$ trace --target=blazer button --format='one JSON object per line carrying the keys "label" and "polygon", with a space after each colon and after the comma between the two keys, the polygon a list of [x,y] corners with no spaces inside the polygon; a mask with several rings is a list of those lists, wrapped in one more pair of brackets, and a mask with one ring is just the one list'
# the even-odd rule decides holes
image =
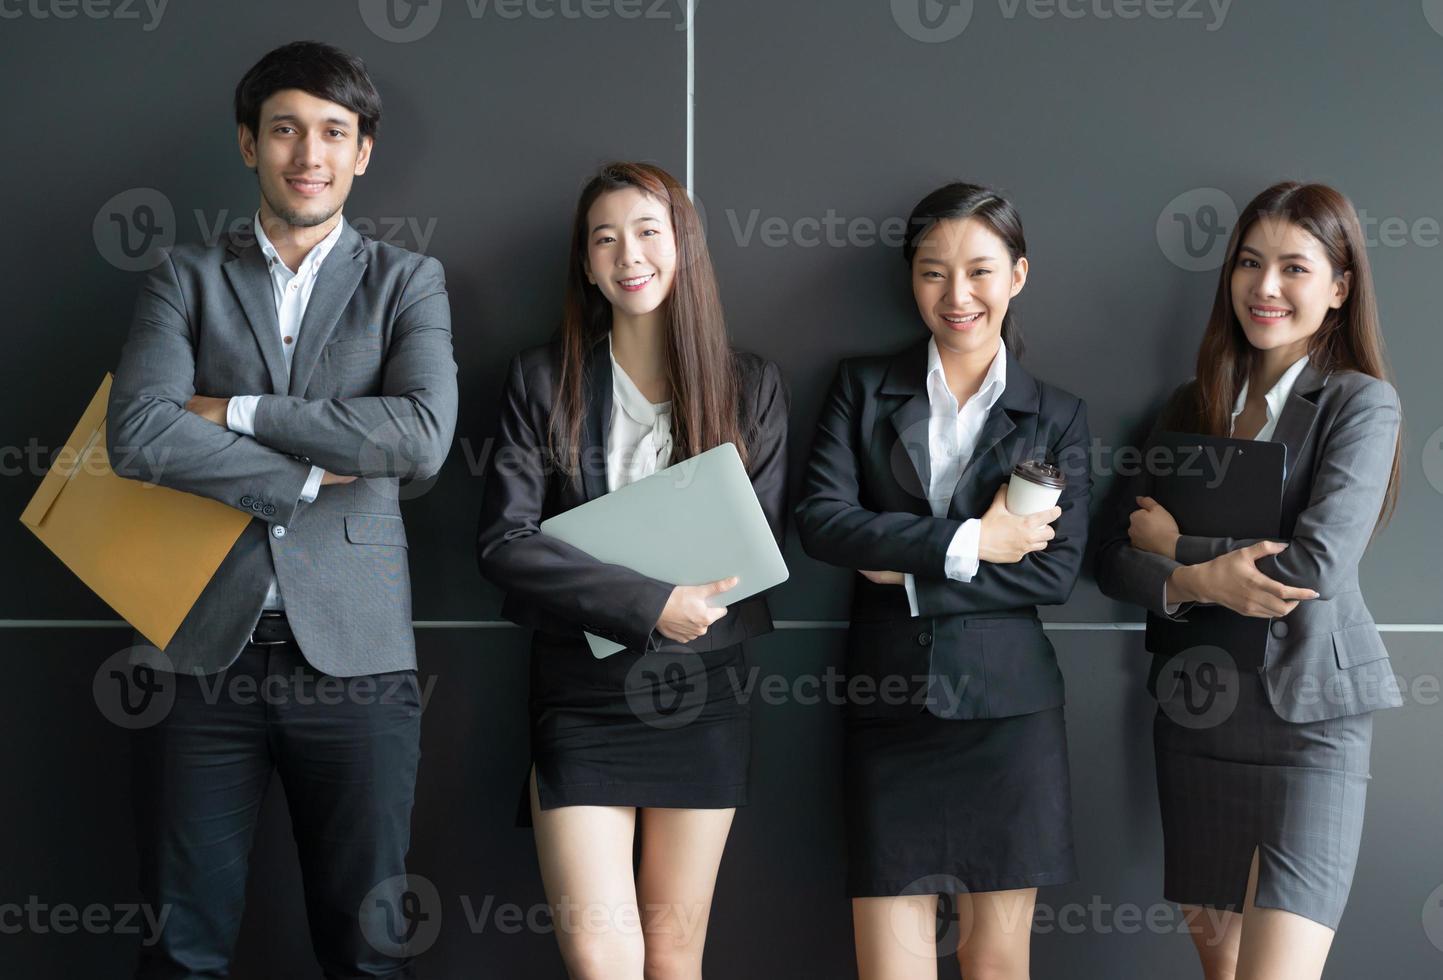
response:
{"label": "blazer button", "polygon": [[927,646],[931,644],[933,638],[931,632],[923,631],[916,636],[916,641],[919,646]]}
{"label": "blazer button", "polygon": [[1285,638],[1288,634],[1289,630],[1288,623],[1276,620],[1271,623],[1270,630],[1271,634],[1277,638]]}
{"label": "blazer button", "polygon": [[262,512],[265,505],[261,500],[254,500],[251,505],[251,509],[256,512]]}
{"label": "blazer button", "polygon": [[284,537],[286,533],[286,528],[284,525],[276,524],[272,526],[271,532],[272,536],[279,539]]}
{"label": "blazer button", "polygon": [[254,499],[251,496],[247,495],[240,498],[240,505],[244,508],[250,508]]}
{"label": "blazer button", "polygon": [[262,513],[267,516],[271,516],[275,514],[276,510],[275,506],[268,504],[264,506]]}

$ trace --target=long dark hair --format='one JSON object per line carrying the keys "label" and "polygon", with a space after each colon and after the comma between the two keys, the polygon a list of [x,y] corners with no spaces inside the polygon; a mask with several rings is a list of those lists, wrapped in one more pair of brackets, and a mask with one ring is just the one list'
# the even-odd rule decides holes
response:
{"label": "long dark hair", "polygon": [[[951,219],[978,218],[1003,241],[1013,264],[1026,255],[1027,249],[1020,215],[1011,202],[992,189],[965,182],[953,182],[931,192],[914,207],[908,222],[908,233],[902,248],[904,260],[910,270],[921,241],[938,222]],[[1010,306],[1002,325],[1001,336],[1009,351],[1020,359],[1023,352],[1023,340]]]}
{"label": "long dark hair", "polygon": [[668,207],[677,247],[675,278],[666,305],[665,361],[672,405],[673,464],[727,442],[734,443],[745,464],[748,454],[737,413],[738,381],[714,273],[701,222],[684,188],[667,172],[650,164],[615,162],[603,166],[582,189],[574,216],[561,331],[562,361],[557,402],[548,439],[552,455],[575,482],[580,476],[580,429],[586,409],[585,365],[588,352],[612,327],[612,306],[596,285],[588,281],[584,267],[589,239],[588,214],[595,201],[605,193],[635,187]]}
{"label": "long dark hair", "polygon": [[[1203,434],[1227,436],[1238,391],[1249,377],[1256,353],[1233,309],[1231,282],[1240,245],[1254,225],[1264,217],[1277,217],[1308,231],[1323,246],[1335,278],[1351,273],[1349,296],[1339,309],[1329,309],[1320,328],[1310,338],[1307,355],[1320,371],[1351,370],[1384,380],[1391,380],[1377,310],[1374,287],[1361,224],[1352,203],[1341,193],[1327,185],[1280,181],[1258,194],[1245,208],[1229,240],[1212,310],[1197,356],[1196,418]],[[1401,428],[1385,497],[1379,516],[1379,526],[1386,523],[1396,506],[1401,473]]]}

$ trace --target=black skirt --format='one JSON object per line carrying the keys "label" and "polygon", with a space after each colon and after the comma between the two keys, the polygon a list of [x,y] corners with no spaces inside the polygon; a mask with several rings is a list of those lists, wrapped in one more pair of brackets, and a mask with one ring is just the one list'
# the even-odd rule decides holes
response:
{"label": "black skirt", "polygon": [[1063,708],[995,719],[946,720],[924,711],[905,719],[851,719],[847,720],[845,796],[849,859],[848,886],[850,897],[989,892],[1063,883],[1077,879],[1072,838],[1070,782]]}
{"label": "black skirt", "polygon": [[[530,739],[541,810],[577,804],[701,809],[738,807],[747,804],[751,743],[750,709],[739,691],[748,669],[744,643],[701,654],[690,650],[641,654],[627,649],[598,661],[583,640],[538,631],[533,639],[530,674]],[[530,827],[529,785],[524,780],[516,823]]]}
{"label": "black skirt", "polygon": [[1336,930],[1347,901],[1360,848],[1370,766],[1373,719],[1371,712],[1306,723],[1289,722],[1275,713],[1257,672],[1221,671],[1208,688],[1238,694],[1209,704],[1179,685],[1176,697],[1160,706],[1154,722],[1155,759],[1164,839],[1164,897],[1180,904],[1242,911],[1251,859],[1256,849],[1260,867],[1254,905],[1286,910]]}

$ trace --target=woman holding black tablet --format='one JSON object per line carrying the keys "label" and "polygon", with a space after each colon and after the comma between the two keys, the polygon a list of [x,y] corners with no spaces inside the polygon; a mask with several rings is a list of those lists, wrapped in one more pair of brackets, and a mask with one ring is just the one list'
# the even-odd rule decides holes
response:
{"label": "woman holding black tablet", "polygon": [[961,927],[957,952],[966,978],[1025,978],[1028,974],[1031,922],[1038,887],[1075,879],[1062,678],[1036,606],[1066,602],[1082,565],[1090,487],[1086,411],[1081,399],[1032,377],[1019,363],[1020,343],[1009,306],[1028,280],[1028,261],[1020,218],[1011,203],[987,188],[956,182],[929,194],[913,211],[903,253],[926,338],[897,353],[842,360],[818,425],[797,519],[806,551],[824,561],[856,570],[847,647],[846,820],[858,970],[861,978],[936,977],[935,925],[940,896],[955,904]]}
{"label": "woman holding black tablet", "polygon": [[[1281,541],[1190,536],[1150,494],[1152,475],[1144,474],[1129,488],[1111,534],[1098,548],[1097,577],[1103,592],[1183,622],[1195,603],[1211,603],[1270,622],[1262,650],[1210,651],[1201,646],[1169,660],[1155,655],[1148,686],[1159,702],[1153,736],[1165,843],[1165,897],[1184,906],[1206,977],[1306,980],[1320,977],[1349,892],[1359,849],[1369,770],[1373,710],[1401,704],[1387,654],[1359,588],[1358,564],[1375,531],[1395,504],[1399,467],[1400,404],[1388,377],[1369,264],[1358,215],[1343,194],[1321,184],[1279,183],[1249,202],[1232,234],[1197,361],[1197,377],[1175,390],[1154,429],[1279,442],[1285,446]],[[1185,695],[1204,686],[1228,697],[1199,716]]]}
{"label": "woman holding black tablet", "polygon": [[[564,961],[573,978],[699,977],[711,895],[735,808],[746,803],[750,750],[748,706],[730,681],[748,673],[743,641],[773,628],[764,596],[753,596],[726,609],[709,607],[707,599],[736,585],[735,578],[698,586],[674,586],[621,566],[606,564],[537,530],[542,520],[723,443],[735,444],[778,543],[784,536],[788,394],[776,365],[731,348],[701,225],[684,189],[659,167],[621,162],[604,167],[584,188],[576,210],[560,339],[519,353],[511,363],[501,406],[499,437],[488,469],[477,544],[481,573],[505,591],[504,616],[534,629],[531,645],[531,772],[526,789],[540,863]],[[593,657],[582,631],[624,643],[626,650],[603,659]],[[640,824],[640,869],[633,872],[633,839]]]}

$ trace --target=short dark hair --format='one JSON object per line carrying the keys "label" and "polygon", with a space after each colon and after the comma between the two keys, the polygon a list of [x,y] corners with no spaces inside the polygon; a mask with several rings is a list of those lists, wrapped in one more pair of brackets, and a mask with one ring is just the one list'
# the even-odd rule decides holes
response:
{"label": "short dark hair", "polygon": [[248,127],[253,135],[259,135],[260,112],[263,102],[276,92],[286,89],[298,89],[316,97],[339,104],[357,113],[360,120],[358,139],[377,134],[381,113],[381,99],[362,60],[333,46],[318,41],[296,41],[272,50],[251,67],[236,87],[234,100],[237,123]]}

